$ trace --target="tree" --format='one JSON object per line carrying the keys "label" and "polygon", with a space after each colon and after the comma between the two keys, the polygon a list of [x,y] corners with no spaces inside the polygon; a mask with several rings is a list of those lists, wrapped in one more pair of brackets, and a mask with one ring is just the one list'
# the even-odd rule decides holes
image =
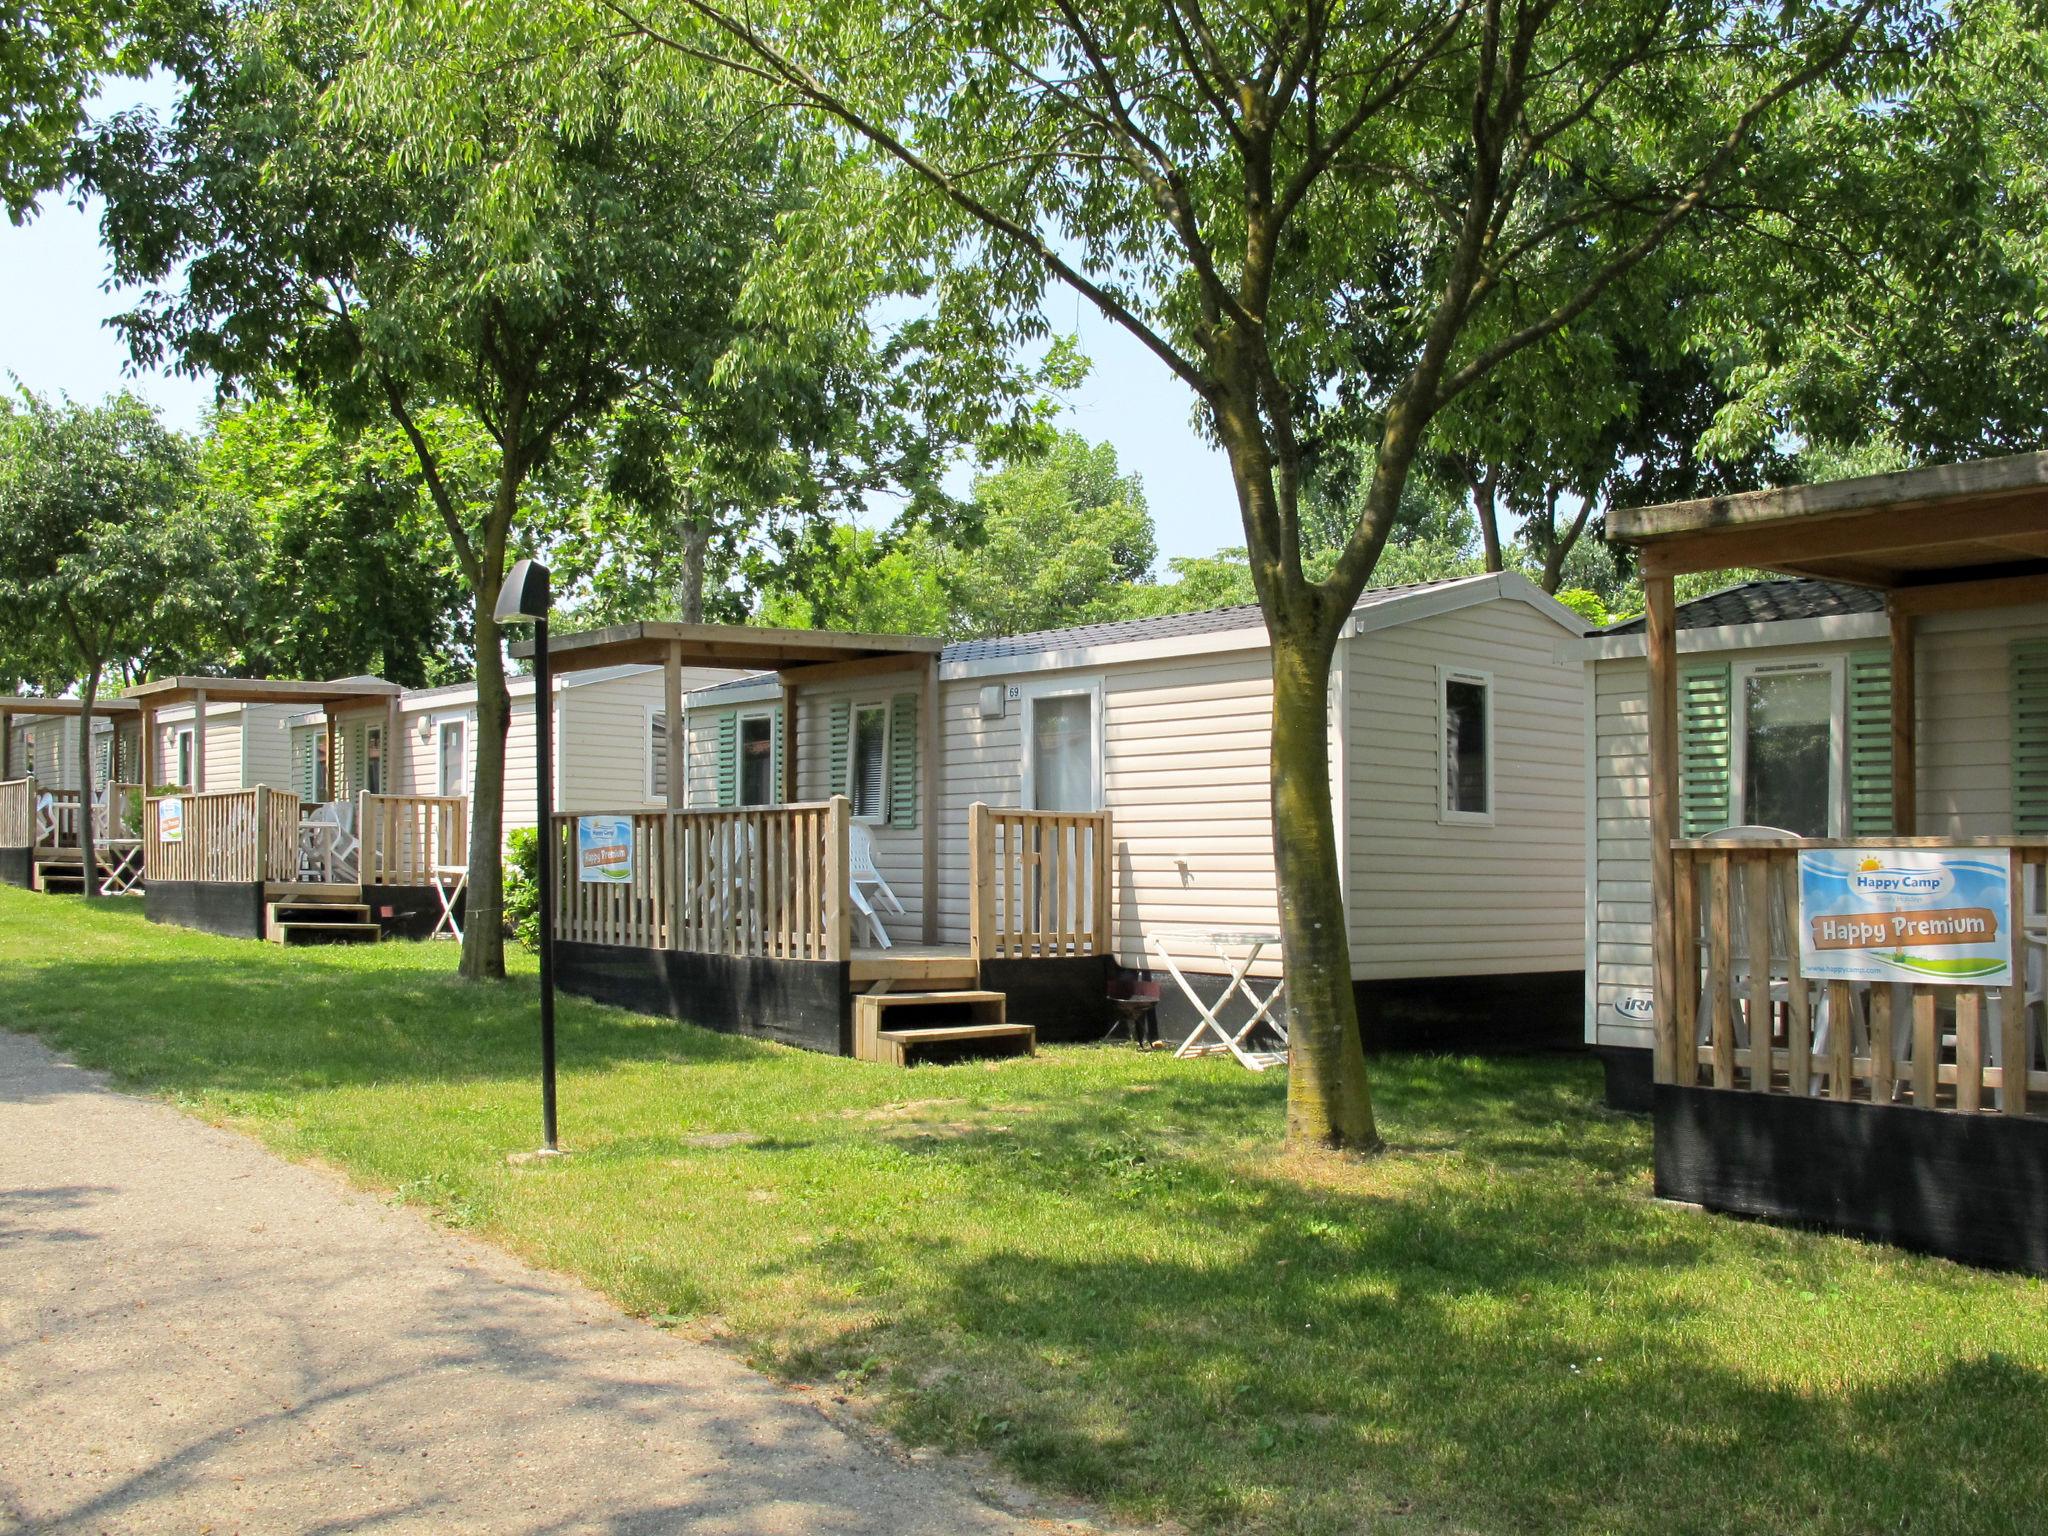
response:
{"label": "tree", "polygon": [[[571,86],[623,74],[649,103],[697,89],[706,63],[726,72],[727,94],[792,105],[861,144],[842,182],[860,200],[825,198],[805,218],[832,233],[792,242],[796,252],[923,251],[946,313],[974,312],[1007,345],[1038,335],[1045,287],[1063,283],[1136,338],[1190,389],[1229,462],[1273,655],[1273,811],[1292,1029],[1288,1130],[1295,1140],[1361,1149],[1378,1145],[1352,993],[1327,780],[1326,684],[1337,634],[1390,536],[1402,489],[1436,415],[1508,359],[1596,309],[1611,286],[1705,207],[1743,219],[1732,175],[1794,127],[1799,99],[1832,89],[1849,103],[1941,25],[1934,5],[1712,3],[1677,8],[1638,0],[1471,0],[1450,6],[1196,5],[1189,0],[915,6],[867,0],[826,7],[731,4],[731,0],[553,0],[556,58]],[[1329,394],[1348,361],[1343,333],[1361,315],[1404,368],[1372,404],[1377,454],[1358,520],[1327,577],[1304,570],[1299,499]],[[451,31],[536,25],[504,0],[442,0],[431,9]]]}
{"label": "tree", "polygon": [[[413,449],[394,426],[376,424],[350,437],[337,432],[324,412],[298,397],[280,394],[215,411],[197,455],[195,494],[210,523],[247,529],[231,624],[219,638],[221,666],[242,675],[321,678],[370,673],[413,687],[453,680],[467,658],[459,643],[466,604],[440,515],[427,497]],[[423,425],[444,475],[476,478],[488,451],[452,412],[428,413]]]}
{"label": "tree", "polygon": [[79,741],[82,763],[81,853],[87,897],[96,894],[97,848],[91,806],[97,792],[90,736],[101,683],[111,665],[161,641],[203,608],[221,567],[205,523],[190,507],[190,448],[133,395],[123,393],[98,406],[53,403],[24,390],[20,407],[0,413],[0,652],[31,656],[40,685],[55,692],[76,685],[80,688]]}
{"label": "tree", "polygon": [[[478,692],[468,907],[461,971],[473,979],[503,975],[500,844],[508,694],[494,604],[517,545],[543,544],[530,488],[563,444],[588,435],[643,378],[709,381],[736,334],[740,276],[789,196],[782,137],[730,113],[666,111],[660,152],[651,152],[616,101],[587,101],[566,115],[496,42],[479,34],[429,60],[362,29],[357,12],[326,0],[279,0],[218,15],[172,123],[131,116],[105,126],[82,157],[88,184],[109,202],[103,228],[119,279],[156,286],[122,323],[137,361],[211,370],[227,382],[282,380],[348,430],[386,419],[408,442],[472,602],[467,624]],[[488,440],[487,480],[472,497],[432,430],[436,411],[457,411]],[[433,70],[462,82],[453,113],[426,123],[413,109]]]}

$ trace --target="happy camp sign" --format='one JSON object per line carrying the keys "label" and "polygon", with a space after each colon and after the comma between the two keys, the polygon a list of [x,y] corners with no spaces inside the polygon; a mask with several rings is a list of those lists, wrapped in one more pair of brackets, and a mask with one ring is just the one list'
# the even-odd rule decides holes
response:
{"label": "happy camp sign", "polygon": [[1799,863],[1801,964],[1804,974],[1817,979],[1980,986],[2004,986],[2012,982],[2010,873],[2006,861],[1965,850],[1861,849],[1801,849]]}

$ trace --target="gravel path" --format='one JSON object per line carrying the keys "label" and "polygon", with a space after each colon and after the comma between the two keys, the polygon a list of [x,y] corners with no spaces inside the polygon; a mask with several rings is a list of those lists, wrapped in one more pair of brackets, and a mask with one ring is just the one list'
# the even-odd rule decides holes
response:
{"label": "gravel path", "polygon": [[251,1140],[111,1089],[29,1038],[0,1031],[0,1530],[75,1532],[676,1532],[754,1536],[1079,1531],[1090,1527],[1005,1513],[982,1501],[954,1469],[898,1462],[720,1351],[629,1321],[596,1294],[266,1152]]}

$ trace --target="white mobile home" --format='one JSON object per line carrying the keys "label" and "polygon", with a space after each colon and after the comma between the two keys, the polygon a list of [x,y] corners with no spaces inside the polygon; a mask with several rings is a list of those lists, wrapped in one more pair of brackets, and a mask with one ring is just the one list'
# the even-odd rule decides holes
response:
{"label": "white mobile home", "polygon": [[[81,701],[72,697],[0,696],[0,882],[52,890],[75,890],[82,884],[80,841],[85,758],[81,750]],[[91,732],[98,835],[106,838],[109,782],[131,782],[139,760],[139,726],[136,706],[117,697],[98,700]]]}
{"label": "white mobile home", "polygon": [[[877,913],[895,944],[966,948],[974,939],[976,878],[972,807],[1056,817],[1108,816],[1102,877],[1106,953],[1127,970],[1158,968],[1157,942],[1277,928],[1269,754],[1271,694],[1269,646],[1258,610],[1248,607],[970,642],[740,680],[689,696],[680,812],[819,803],[843,794],[902,910]],[[1579,618],[1516,575],[1492,575],[1366,593],[1340,641],[1332,699],[1333,794],[1341,835],[1356,984],[1370,1044],[1414,1047],[1575,1043],[1583,963],[1584,710]],[[647,625],[591,641],[591,661],[662,641]],[[1227,966],[1197,942],[1181,963],[1213,992]],[[1272,949],[1253,974],[1278,974]]]}

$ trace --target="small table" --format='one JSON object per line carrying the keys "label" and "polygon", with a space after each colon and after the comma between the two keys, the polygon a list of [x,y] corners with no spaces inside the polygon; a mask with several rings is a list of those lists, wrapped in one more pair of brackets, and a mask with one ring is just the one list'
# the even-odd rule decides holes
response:
{"label": "small table", "polygon": [[[1252,991],[1247,977],[1265,949],[1281,944],[1281,934],[1266,931],[1196,930],[1155,930],[1147,937],[1150,947],[1196,1009],[1202,1020],[1175,1052],[1176,1059],[1227,1051],[1248,1069],[1259,1072],[1287,1062],[1287,1050],[1251,1050],[1244,1043],[1261,1024],[1270,1027],[1286,1045],[1286,1025],[1271,1012],[1284,991],[1284,977],[1262,1001]],[[1228,971],[1228,983],[1214,1005],[1205,1005],[1176,960],[1175,948],[1184,956],[1194,953],[1198,947],[1221,961]],[[1238,994],[1253,1011],[1233,1032],[1218,1017]],[[1233,960],[1227,950],[1236,945],[1246,950],[1241,959]],[[1204,1038],[1213,1033],[1214,1043]]]}
{"label": "small table", "polygon": [[431,867],[431,881],[440,900],[441,914],[430,938],[440,938],[445,934],[460,943],[463,936],[455,911],[456,905],[466,890],[468,868],[466,864],[438,864]]}
{"label": "small table", "polygon": [[100,896],[115,896],[139,893],[144,871],[143,843],[141,839],[115,839],[101,839],[96,842],[96,860],[104,873],[99,889]]}

